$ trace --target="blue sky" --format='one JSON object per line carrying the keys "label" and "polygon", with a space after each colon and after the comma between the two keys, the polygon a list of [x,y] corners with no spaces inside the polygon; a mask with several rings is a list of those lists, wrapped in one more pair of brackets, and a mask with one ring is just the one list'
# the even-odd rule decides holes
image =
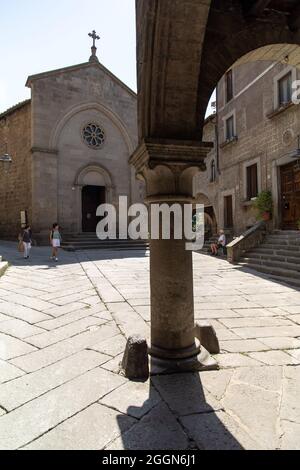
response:
{"label": "blue sky", "polygon": [[7,0],[0,0],[1,4],[0,51],[1,62],[0,85],[0,112],[17,103],[30,97],[30,90],[24,87],[28,75],[88,61],[90,54],[91,40],[87,34],[95,28],[101,37],[97,44],[98,50],[98,56],[101,62],[129,86],[136,91],[135,0]]}
{"label": "blue sky", "polygon": [[131,88],[136,92],[136,44],[135,21],[135,0],[0,0],[1,5],[0,30],[0,53],[1,61],[0,84],[0,112],[1,112],[21,101],[30,97],[30,90],[25,87],[27,76],[34,74],[84,62],[89,59],[91,43],[88,33],[95,29],[102,38],[97,43],[99,60]]}

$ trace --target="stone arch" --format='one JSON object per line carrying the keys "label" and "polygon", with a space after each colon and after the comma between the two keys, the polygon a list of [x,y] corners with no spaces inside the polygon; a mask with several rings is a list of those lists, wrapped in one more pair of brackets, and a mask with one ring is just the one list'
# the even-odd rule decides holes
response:
{"label": "stone arch", "polygon": [[115,197],[116,197],[114,184],[113,179],[109,171],[105,168],[96,163],[92,163],[82,167],[78,171],[74,180],[73,186],[73,190],[75,193],[75,200],[77,217],[76,227],[77,225],[77,232],[81,232],[82,226],[82,191],[85,186],[100,186],[105,187],[106,203],[112,204],[116,205]]}
{"label": "stone arch", "polygon": [[135,147],[129,132],[124,124],[118,115],[102,104],[93,102],[88,103],[84,103],[71,107],[66,113],[63,118],[58,121],[55,126],[51,134],[50,141],[50,148],[56,149],[58,145],[59,138],[64,128],[69,121],[72,117],[81,112],[86,111],[91,109],[96,110],[105,115],[114,125],[118,129],[122,136],[127,146],[129,155],[134,151]]}
{"label": "stone arch", "polygon": [[196,204],[203,204],[205,208],[205,214],[204,212],[205,222],[205,226],[206,238],[210,238],[211,236],[216,234],[218,229],[218,225],[217,221],[215,208],[213,203],[210,200],[206,194],[202,193],[197,193],[195,197]]}
{"label": "stone arch", "polygon": [[[114,199],[115,185],[114,187],[113,179],[109,171],[102,166],[96,163],[92,163],[80,168],[76,175],[74,182],[74,188],[82,188],[83,186],[91,184],[101,186],[105,186],[107,195],[107,203],[113,203]],[[88,180],[88,177],[93,178]]]}
{"label": "stone arch", "polygon": [[291,25],[290,20],[297,2],[292,2],[288,5],[284,1],[282,8],[277,5],[276,12],[272,8],[272,0],[269,3],[270,8],[266,13],[264,7],[258,7],[258,1],[253,3],[258,8],[247,10],[247,2],[227,0],[208,0],[204,3],[197,0],[137,0],[138,57],[139,107],[139,132],[140,140],[146,138],[182,140],[201,140],[204,120],[208,102],[215,87],[225,72],[243,56],[264,47],[269,46],[275,60],[280,49],[277,45],[282,45],[283,59],[289,49],[300,64],[300,26]]}

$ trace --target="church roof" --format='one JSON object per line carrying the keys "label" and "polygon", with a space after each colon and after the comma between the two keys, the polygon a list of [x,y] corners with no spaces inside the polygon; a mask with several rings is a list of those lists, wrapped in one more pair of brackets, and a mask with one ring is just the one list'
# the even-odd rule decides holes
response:
{"label": "church roof", "polygon": [[0,113],[0,119],[1,119],[8,116],[9,115],[22,108],[31,102],[31,99],[27,99],[11,107],[4,111],[5,112]]}
{"label": "church roof", "polygon": [[108,75],[129,93],[133,96],[137,98],[137,94],[123,82],[99,62],[84,62],[86,63],[79,64],[58,69],[42,73],[29,76],[25,85],[30,88],[33,81],[60,74],[67,73],[81,69],[85,68],[94,67],[98,67]]}

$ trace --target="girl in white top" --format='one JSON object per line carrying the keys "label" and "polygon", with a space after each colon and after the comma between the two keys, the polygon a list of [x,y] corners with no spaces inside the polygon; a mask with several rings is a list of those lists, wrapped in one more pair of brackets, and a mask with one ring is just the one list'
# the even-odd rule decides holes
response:
{"label": "girl in white top", "polygon": [[50,233],[50,241],[52,248],[52,255],[51,259],[55,261],[58,261],[58,249],[60,248],[61,242],[61,235],[60,233],[58,224],[53,224],[53,228]]}

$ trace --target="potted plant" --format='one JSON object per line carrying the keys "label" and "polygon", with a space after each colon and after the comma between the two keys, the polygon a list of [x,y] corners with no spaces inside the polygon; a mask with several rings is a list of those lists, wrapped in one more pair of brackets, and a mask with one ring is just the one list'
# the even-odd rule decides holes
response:
{"label": "potted plant", "polygon": [[273,211],[273,202],[272,195],[271,191],[262,191],[257,197],[253,203],[253,207],[257,210],[258,214],[258,220],[262,220],[267,221],[271,220]]}
{"label": "potted plant", "polygon": [[300,219],[298,219],[297,222],[297,227],[300,232]]}

